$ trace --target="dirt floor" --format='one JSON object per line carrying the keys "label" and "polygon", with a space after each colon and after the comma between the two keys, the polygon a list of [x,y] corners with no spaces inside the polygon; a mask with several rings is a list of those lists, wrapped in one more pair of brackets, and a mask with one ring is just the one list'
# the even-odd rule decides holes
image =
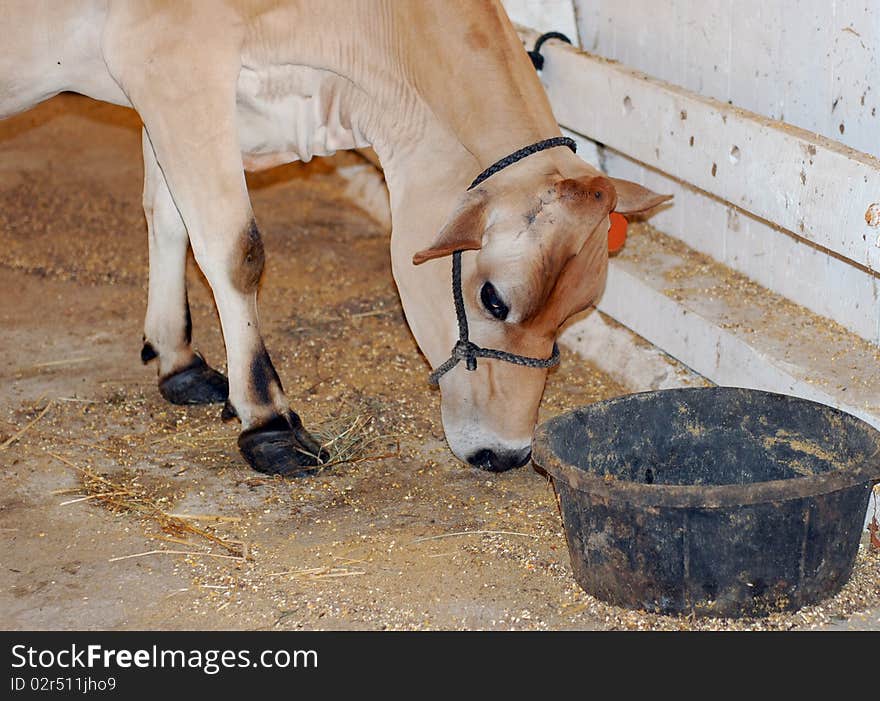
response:
{"label": "dirt floor", "polygon": [[[248,469],[235,448],[238,425],[221,423],[219,407],[183,408],[167,405],[158,394],[154,368],[139,363],[147,274],[146,235],[140,204],[141,176],[139,122],[131,112],[63,95],[30,112],[0,124],[0,592],[0,626],[6,629],[514,629],[878,627],[878,557],[864,548],[853,581],[836,599],[800,613],[757,621],[698,621],[632,613],[602,604],[579,590],[573,579],[551,485],[531,467],[493,476],[456,462],[443,442],[438,394],[426,386],[427,367],[404,323],[390,272],[387,235],[359,209],[339,197],[340,181],[327,164],[296,165],[251,178],[252,197],[269,256],[260,305],[266,339],[293,405],[310,427],[370,426],[369,460],[337,466],[314,478],[289,481],[265,478]],[[620,385],[565,351],[561,368],[550,377],[543,416],[625,392]],[[209,290],[193,267],[190,277],[195,346],[219,368],[225,355]]]}

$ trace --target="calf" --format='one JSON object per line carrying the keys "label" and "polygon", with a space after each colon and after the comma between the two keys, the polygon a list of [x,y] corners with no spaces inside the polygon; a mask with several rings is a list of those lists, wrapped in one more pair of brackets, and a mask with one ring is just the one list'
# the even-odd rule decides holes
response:
{"label": "calf", "polygon": [[[432,367],[441,368],[442,418],[447,440],[456,457],[494,472],[525,464],[558,328],[568,317],[590,305],[602,289],[606,272],[609,212],[640,213],[667,199],[634,184],[607,178],[550,139],[560,132],[537,76],[501,6],[496,1],[294,0],[66,0],[62,2],[0,0],[0,117],[21,111],[65,89],[135,109],[143,120],[144,204],[149,233],[150,277],[142,359],[157,362],[160,392],[169,401],[182,404],[226,402],[224,413],[241,421],[240,449],[258,471],[288,475],[308,474],[321,460],[321,450],[290,407],[260,334],[256,302],[265,255],[248,196],[243,172],[371,145],[381,161],[391,195],[393,272],[410,328]],[[188,246],[211,286],[220,316],[227,353],[228,381],[191,349],[185,273]],[[545,146],[467,189],[474,178],[504,156],[541,141]],[[453,295],[450,255],[456,260],[458,284]],[[493,349],[477,361],[474,343]]]}

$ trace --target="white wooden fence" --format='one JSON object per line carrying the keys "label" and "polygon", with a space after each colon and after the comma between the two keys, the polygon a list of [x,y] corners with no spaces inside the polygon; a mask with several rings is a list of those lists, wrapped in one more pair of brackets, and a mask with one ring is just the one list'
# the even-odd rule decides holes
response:
{"label": "white wooden fence", "polygon": [[[880,160],[853,147],[868,144],[880,151],[880,122],[869,75],[880,49],[880,10],[855,0],[828,3],[815,0],[741,1],[631,0],[627,2],[507,0],[513,19],[531,20],[543,30],[558,26],[569,32],[574,9],[578,42],[605,55],[582,53],[558,43],[546,45],[548,59],[542,77],[561,125],[601,145],[595,156],[606,171],[676,195],[675,205],[653,216],[652,225],[804,308],[831,320],[872,344],[880,344]],[[802,128],[775,119],[788,113]],[[701,362],[685,353],[681,360],[693,367]],[[866,357],[856,362],[866,371]]]}

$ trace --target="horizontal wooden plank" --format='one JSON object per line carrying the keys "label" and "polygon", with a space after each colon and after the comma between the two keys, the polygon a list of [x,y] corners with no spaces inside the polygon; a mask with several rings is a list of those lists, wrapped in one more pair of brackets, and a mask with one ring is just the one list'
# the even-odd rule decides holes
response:
{"label": "horizontal wooden plank", "polygon": [[629,329],[615,322],[594,308],[581,318],[568,325],[559,338],[560,344],[574,351],[604,372],[630,392],[638,392],[692,386],[703,386],[712,384],[659,349],[640,338]]}
{"label": "horizontal wooden plank", "polygon": [[823,319],[690,250],[681,243],[645,227],[635,226],[622,253],[611,262],[607,286],[598,308],[715,384],[750,387],[798,396],[840,408],[880,428],[880,375],[875,371],[880,363],[880,350],[832,322]]}
{"label": "horizontal wooden plank", "polygon": [[[543,48],[546,61],[542,77],[559,123],[715,196],[871,270],[880,272],[880,161],[831,140],[691,92],[552,40]],[[534,33],[524,30],[520,31],[526,44],[534,40]]]}

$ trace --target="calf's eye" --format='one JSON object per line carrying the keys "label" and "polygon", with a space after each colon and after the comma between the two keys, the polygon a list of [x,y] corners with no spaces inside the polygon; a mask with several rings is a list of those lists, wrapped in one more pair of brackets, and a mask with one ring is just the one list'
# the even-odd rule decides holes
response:
{"label": "calf's eye", "polygon": [[480,294],[482,303],[488,312],[495,318],[499,320],[505,320],[509,312],[509,308],[499,297],[494,287],[490,282],[486,282],[483,286]]}

